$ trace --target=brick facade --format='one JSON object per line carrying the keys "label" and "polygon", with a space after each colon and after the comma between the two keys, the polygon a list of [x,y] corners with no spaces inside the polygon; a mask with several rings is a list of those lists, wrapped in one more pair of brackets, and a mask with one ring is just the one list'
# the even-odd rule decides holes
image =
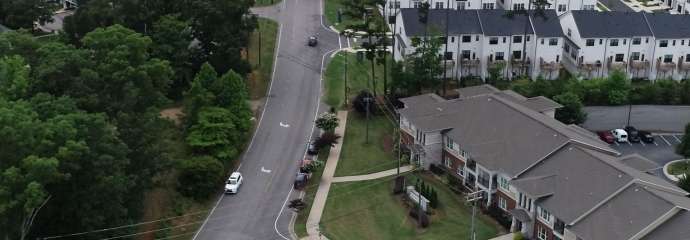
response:
{"label": "brick facade", "polygon": [[451,159],[451,166],[449,169],[446,165],[447,170],[452,173],[453,176],[457,177],[462,179],[463,177],[457,174],[458,169],[460,169],[464,168],[465,162],[447,151],[446,149],[443,149],[443,153],[442,156],[445,160],[447,158]]}
{"label": "brick facade", "polygon": [[408,133],[404,131],[401,131],[401,143],[404,144],[408,144],[406,145],[413,144],[414,142],[414,137]]}
{"label": "brick facade", "polygon": [[502,198],[506,200],[506,208],[504,211],[509,214],[508,211],[514,209],[516,206],[516,201],[511,198],[507,195],[499,190],[495,192],[496,199],[495,201],[498,207],[499,206],[500,208],[500,205],[498,205]]}
{"label": "brick facade", "polygon": [[[540,221],[535,219],[534,222],[534,233],[533,238],[536,240],[554,240],[555,238],[552,229]],[[538,233],[541,228],[545,229],[546,231],[546,238],[544,239],[540,239]]]}

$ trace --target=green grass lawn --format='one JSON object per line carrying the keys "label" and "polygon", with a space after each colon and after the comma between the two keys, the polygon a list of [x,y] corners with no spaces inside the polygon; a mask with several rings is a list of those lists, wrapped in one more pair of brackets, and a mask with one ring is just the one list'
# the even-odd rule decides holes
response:
{"label": "green grass lawn", "polygon": [[257,7],[273,5],[281,2],[281,0],[255,0],[255,5],[253,6]]}
{"label": "green grass lawn", "polygon": [[393,137],[394,127],[390,120],[384,116],[378,115],[370,117],[369,130],[369,143],[366,143],[366,118],[357,112],[351,111],[348,118],[345,136],[339,161],[336,169],[335,176],[343,176],[367,174],[386,170],[397,167],[397,158],[394,157],[390,147],[384,147],[391,146],[395,140]]}
{"label": "green grass lawn", "polygon": [[[307,207],[300,211],[297,216],[294,227],[294,230],[298,237],[300,238],[308,236],[306,229],[306,223],[313,201],[315,195],[318,189],[318,187],[324,168],[322,165],[317,171],[313,172],[312,178],[307,186],[304,190],[305,192],[303,199]],[[318,160],[325,164],[329,154],[330,148],[325,150],[321,150],[318,156]]]}
{"label": "green grass lawn", "polygon": [[[337,107],[342,107],[344,103],[345,71],[347,67],[347,85],[349,86],[348,99],[353,99],[361,90],[374,88],[371,78],[371,68],[370,61],[366,60],[358,61],[355,53],[340,52],[332,59],[327,67],[325,74],[325,102],[330,106]],[[383,76],[384,70],[381,64],[375,66],[376,88],[378,93],[383,93]],[[387,80],[390,85],[390,71],[388,71],[388,76]]]}
{"label": "green grass lawn", "polygon": [[264,97],[271,80],[273,68],[275,49],[277,38],[278,25],[275,21],[263,18],[259,18],[259,25],[257,30],[252,34],[250,41],[248,58],[253,69],[252,73],[248,78],[250,93],[252,99],[259,99]]}
{"label": "green grass lawn", "polygon": [[[344,7],[342,3],[346,1],[351,1],[349,0],[325,0],[325,5],[324,9],[326,18],[328,22],[327,25],[332,25],[337,29],[341,31],[348,28],[349,25],[361,23],[364,20],[360,19],[354,19],[347,16],[343,15],[341,17],[342,22],[338,22],[337,15],[338,10],[341,9],[345,11]],[[374,11],[377,12],[379,11]]]}
{"label": "green grass lawn", "polygon": [[[438,193],[440,206],[431,217],[431,225],[425,229],[417,229],[416,221],[408,216],[409,206],[402,201],[400,196],[392,195],[392,178],[348,183],[337,183],[331,186],[329,196],[321,223],[321,231],[330,239],[336,240],[345,239],[376,239],[380,240],[395,239],[427,239],[442,240],[469,239],[471,220],[471,208],[465,205],[461,196],[454,193],[441,183],[429,176],[423,175],[424,182],[431,185]],[[477,239],[487,239],[497,235],[499,227],[492,222],[488,217],[481,215],[478,210],[477,231]],[[408,174],[408,183],[414,182],[413,177]]]}

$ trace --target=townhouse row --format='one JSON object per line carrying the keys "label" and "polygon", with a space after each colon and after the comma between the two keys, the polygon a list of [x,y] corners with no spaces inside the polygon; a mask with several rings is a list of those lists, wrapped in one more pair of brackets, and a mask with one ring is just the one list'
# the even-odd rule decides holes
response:
{"label": "townhouse row", "polygon": [[586,78],[605,77],[615,70],[624,71],[630,78],[654,79],[688,79],[690,72],[690,15],[676,15],[664,13],[575,11],[569,11],[558,16],[556,11],[547,11],[542,15],[536,16],[532,11],[528,16],[500,10],[470,10],[430,9],[427,15],[427,23],[420,21],[420,10],[412,8],[402,8],[398,13],[394,25],[395,42],[394,58],[399,61],[416,51],[413,42],[417,39],[444,36],[447,30],[448,35],[438,54],[443,57],[445,66],[449,66],[447,76],[458,77],[477,76],[486,80],[490,68],[500,66],[503,78],[510,79],[517,75],[527,75],[534,79],[540,76],[546,79],[556,79],[561,67],[574,75]]}
{"label": "townhouse row", "polygon": [[400,109],[401,144],[411,152],[411,162],[427,167],[431,164],[443,165],[448,174],[457,178],[470,192],[480,192],[482,206],[498,208],[510,219],[511,232],[520,232],[531,239],[548,240],[577,240],[646,239],[663,240],[679,239],[690,235],[690,199],[687,192],[649,173],[658,167],[655,163],[637,154],[622,156],[590,132],[575,125],[565,125],[553,118],[554,111],[561,106],[545,97],[526,98],[510,90],[500,91],[487,85],[458,89],[459,98],[448,100],[434,94],[421,95],[402,99],[405,108]]}
{"label": "townhouse row", "polygon": [[[515,14],[509,15],[506,11],[498,10],[465,10],[431,9],[428,13],[427,24],[420,22],[420,12],[416,9],[402,9],[396,19],[394,60],[398,61],[415,52],[414,40],[444,35],[447,27],[448,35],[440,49],[439,55],[443,57],[443,63],[447,70],[446,76],[458,78],[470,76],[477,76],[483,79],[488,78],[491,68],[498,68],[503,78],[510,79],[518,75],[528,75],[533,78],[540,76],[550,79],[557,78],[561,67],[561,57],[563,46],[562,29],[554,11],[546,11],[543,17],[528,16]],[[449,24],[445,25],[447,16]]]}
{"label": "townhouse row", "polygon": [[[536,8],[531,1],[527,0],[387,0],[386,3],[385,8],[389,9],[391,15],[395,15],[396,9],[413,8],[420,8],[424,2],[428,2],[431,9],[451,9],[464,10],[491,9],[514,10],[532,10]],[[574,10],[595,10],[597,0],[547,0],[548,4],[545,8],[554,10],[559,14]],[[673,0],[676,1],[687,1],[685,0]]]}

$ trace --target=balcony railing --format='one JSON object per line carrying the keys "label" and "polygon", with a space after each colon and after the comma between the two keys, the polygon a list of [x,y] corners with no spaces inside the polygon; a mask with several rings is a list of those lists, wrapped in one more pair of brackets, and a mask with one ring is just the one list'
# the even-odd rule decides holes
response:
{"label": "balcony railing", "polygon": [[489,182],[489,178],[484,175],[480,175],[478,179],[479,184],[485,187],[490,188]]}
{"label": "balcony railing", "polygon": [[585,62],[579,64],[578,67],[581,70],[592,71],[601,68],[602,65],[601,62]]}
{"label": "balcony railing", "polygon": [[467,66],[472,67],[481,65],[479,59],[472,59],[474,60],[468,59],[462,59],[460,63],[461,63],[462,66]]}
{"label": "balcony railing", "polygon": [[657,68],[662,71],[668,71],[672,70],[676,67],[676,63],[674,62],[658,62],[657,66],[658,66]]}
{"label": "balcony railing", "polygon": [[627,66],[627,62],[623,61],[610,61],[608,65],[609,69],[616,70],[625,69]]}
{"label": "balcony railing", "polygon": [[679,65],[679,69],[683,71],[687,71],[690,70],[690,62],[685,62],[677,64]]}
{"label": "balcony railing", "polygon": [[529,58],[522,60],[524,59],[513,58],[511,61],[511,65],[513,65],[515,67],[528,66],[531,62]]}
{"label": "balcony railing", "polygon": [[561,63],[555,62],[556,61],[547,62],[542,58],[540,58],[540,67],[542,70],[549,71],[556,71],[563,67],[562,66]]}
{"label": "balcony railing", "polygon": [[649,61],[646,61],[632,60],[630,63],[631,68],[636,69],[644,69],[649,67]]}

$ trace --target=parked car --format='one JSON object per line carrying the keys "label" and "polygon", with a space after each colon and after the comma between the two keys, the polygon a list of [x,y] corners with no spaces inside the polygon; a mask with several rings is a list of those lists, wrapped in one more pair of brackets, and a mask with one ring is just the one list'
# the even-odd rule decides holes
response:
{"label": "parked car", "polygon": [[614,143],[615,138],[614,137],[611,132],[607,131],[598,131],[597,134],[601,140],[605,142],[610,144]]}
{"label": "parked car", "polygon": [[318,150],[315,145],[314,142],[310,142],[308,145],[307,152],[307,154],[311,155],[315,155],[318,154]]}
{"label": "parked car", "polygon": [[638,134],[641,140],[642,141],[646,143],[654,143],[654,141],[655,141],[653,136],[650,132],[646,131],[638,131]]}
{"label": "parked car", "polygon": [[635,127],[631,126],[627,126],[623,129],[628,133],[628,140],[631,142],[640,142],[640,138],[638,130]]}
{"label": "parked car", "polygon": [[613,129],[615,130],[611,130],[611,133],[617,142],[628,142],[628,135],[626,131],[622,129]]}
{"label": "parked car", "polygon": [[243,178],[240,172],[233,172],[230,176],[226,182],[225,189],[225,193],[228,193],[233,194],[237,193],[243,181]]}
{"label": "parked car", "polygon": [[315,47],[318,43],[317,37],[315,36],[310,36],[308,39],[308,46]]}

